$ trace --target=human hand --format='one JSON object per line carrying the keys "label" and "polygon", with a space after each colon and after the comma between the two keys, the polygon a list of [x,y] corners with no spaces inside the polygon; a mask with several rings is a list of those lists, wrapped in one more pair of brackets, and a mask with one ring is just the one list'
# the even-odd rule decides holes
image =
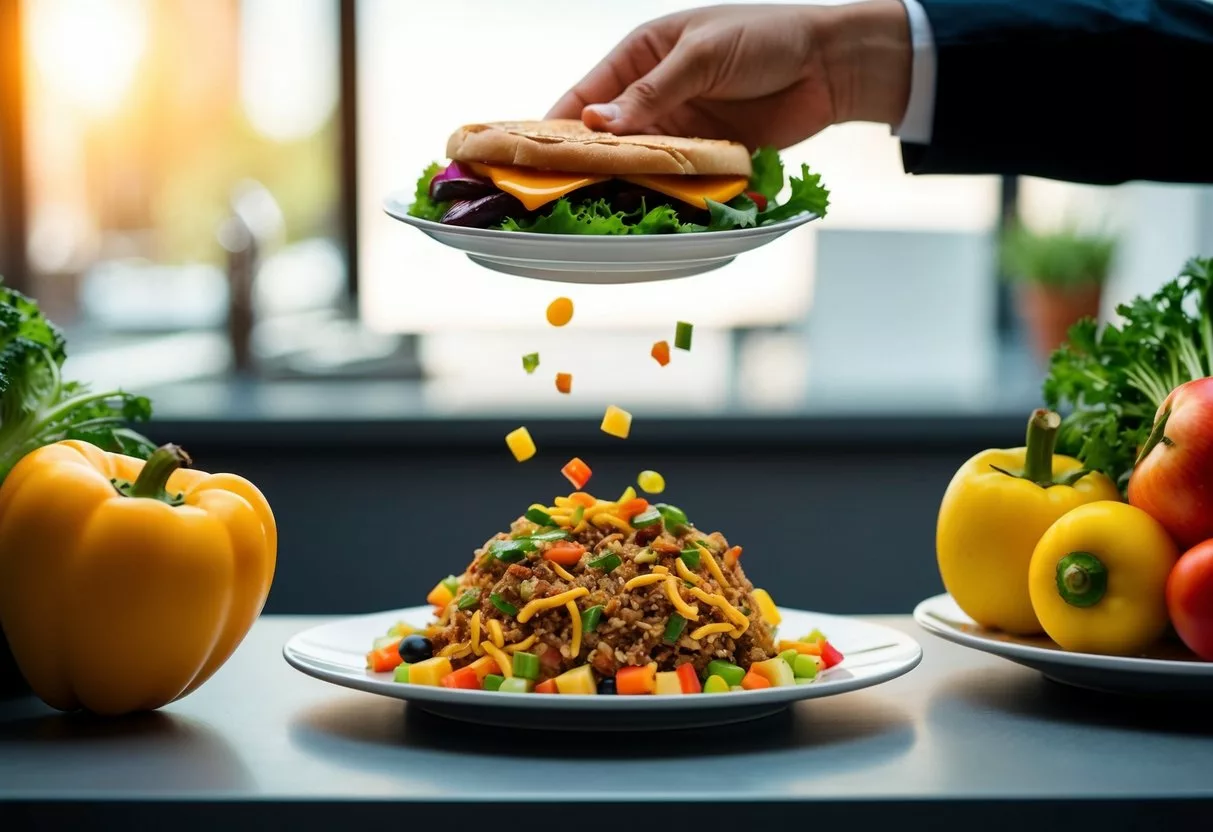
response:
{"label": "human hand", "polygon": [[551,109],[546,118],[580,118],[591,129],[621,134],[647,133],[736,140],[751,148],[769,144],[782,149],[812,136],[829,125],[849,121],[901,122],[909,93],[911,54],[908,22],[901,0],[873,0],[841,6],[791,5],[712,6],[678,13],[647,22],[628,35]]}

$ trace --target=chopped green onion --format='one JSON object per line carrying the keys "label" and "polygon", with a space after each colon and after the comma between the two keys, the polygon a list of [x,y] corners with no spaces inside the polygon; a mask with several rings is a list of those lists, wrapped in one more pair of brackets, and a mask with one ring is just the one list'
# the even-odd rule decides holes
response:
{"label": "chopped green onion", "polygon": [[513,563],[522,560],[527,552],[537,551],[537,545],[529,539],[523,538],[519,539],[495,541],[489,549],[495,557],[502,562]]}
{"label": "chopped green onion", "polygon": [[746,671],[740,667],[731,663],[720,660],[714,660],[709,662],[705,673],[709,676],[715,675],[720,677],[731,687],[740,685],[745,676]]}
{"label": "chopped green onion", "polygon": [[533,681],[537,679],[539,675],[539,659],[537,655],[523,651],[518,651],[513,654],[512,669],[515,677]]}
{"label": "chopped green onion", "polygon": [[540,526],[548,526],[552,525],[552,518],[545,510],[537,506],[528,509],[524,515],[526,519]]}
{"label": "chopped green onion", "polygon": [[575,528],[582,522],[584,515],[585,507],[579,504],[571,517],[571,525]]}
{"label": "chopped green onion", "polygon": [[528,679],[517,677],[504,679],[498,688],[498,692],[519,693],[528,693],[532,692],[533,682]]}
{"label": "chopped green onion", "polygon": [[465,611],[469,610],[477,606],[479,602],[480,589],[470,589],[464,591],[456,603],[457,609]]}
{"label": "chopped green onion", "polygon": [[483,680],[483,689],[487,691],[498,691],[505,680],[503,676],[496,674],[487,674]]}
{"label": "chopped green onion", "polygon": [[541,542],[550,542],[569,539],[571,535],[568,531],[561,529],[556,529],[538,533],[531,535],[528,539],[532,542],[536,543]]}
{"label": "chopped green onion", "polygon": [[612,553],[608,553],[602,557],[589,561],[587,565],[592,568],[600,569],[605,573],[609,573],[623,564],[620,557]]}
{"label": "chopped green onion", "polygon": [[398,683],[409,683],[409,671],[410,665],[407,663],[402,663],[397,665],[394,671],[393,680]]}
{"label": "chopped green onion", "polygon": [[506,615],[513,616],[517,616],[518,610],[514,605],[503,599],[497,592],[490,594],[490,602],[501,612]]}
{"label": "chopped green onion", "polygon": [[670,618],[665,629],[664,638],[664,643],[672,645],[676,643],[684,630],[687,622],[683,616],[677,613],[673,613]]}
{"label": "chopped green onion", "polygon": [[594,631],[598,625],[604,609],[603,605],[595,605],[581,612],[581,624],[583,633],[589,633]]}
{"label": "chopped green onion", "polygon": [[447,588],[453,597],[458,592],[459,586],[458,578],[453,575],[449,575],[441,581],[441,584]]}
{"label": "chopped green onion", "polygon": [[680,529],[689,525],[689,521],[686,514],[680,509],[675,506],[662,503],[656,505],[656,508],[662,516],[666,526],[672,532],[677,533]]}
{"label": "chopped green onion", "polygon": [[676,325],[676,332],[674,342],[674,346],[685,351],[690,351],[692,341],[693,325],[689,323],[679,321]]}
{"label": "chopped green onion", "polygon": [[646,548],[637,554],[633,559],[635,563],[654,563],[658,561],[658,556],[656,552],[650,548]]}
{"label": "chopped green onion", "polygon": [[524,369],[528,374],[532,374],[539,365],[539,353],[530,353],[532,354],[527,354],[522,357],[522,364]]}
{"label": "chopped green onion", "polygon": [[655,508],[651,507],[649,509],[633,517],[630,524],[635,528],[644,528],[655,524],[661,522],[662,518],[662,513]]}
{"label": "chopped green onion", "polygon": [[694,570],[698,568],[700,564],[700,555],[698,549],[692,548],[681,551],[680,555],[681,559],[689,569]]}

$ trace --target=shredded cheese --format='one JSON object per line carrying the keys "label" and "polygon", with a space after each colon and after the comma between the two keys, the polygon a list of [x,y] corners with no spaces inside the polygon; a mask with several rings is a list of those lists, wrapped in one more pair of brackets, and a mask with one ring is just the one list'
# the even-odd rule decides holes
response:
{"label": "shredded cheese", "polygon": [[549,566],[553,569],[554,572],[564,580],[570,583],[574,583],[577,579],[561,565],[553,561],[548,561]]}
{"label": "shredded cheese", "polygon": [[449,657],[463,650],[470,650],[470,646],[468,642],[450,643],[440,651],[438,655],[441,657]]}
{"label": "shredded cheese", "polygon": [[483,655],[483,651],[480,645],[481,627],[481,611],[477,609],[470,622],[470,642],[473,652],[478,656]]}
{"label": "shredded cheese", "polygon": [[653,574],[654,573],[664,575],[670,574],[668,568],[663,565],[658,564],[653,566],[651,570]]}
{"label": "shredded cheese", "polygon": [[666,594],[673,605],[680,614],[689,621],[694,621],[698,620],[698,608],[687,604],[681,596],[678,586],[677,578],[671,575],[664,577],[664,586]]}
{"label": "shredded cheese", "polygon": [[[630,524],[624,520],[612,514],[605,514],[600,516],[604,523],[626,533],[630,534],[633,530]],[[595,517],[595,523],[599,518]]]}
{"label": "shredded cheese", "polygon": [[739,637],[748,629],[749,619],[733,606],[722,596],[718,594],[709,594],[698,587],[694,587],[689,591],[698,599],[720,609],[726,618],[735,623],[731,635],[735,638]]}
{"label": "shredded cheese", "polygon": [[533,634],[522,641],[509,645],[504,648],[507,652],[512,653],[526,650],[533,645],[537,638],[537,634]]}
{"label": "shredded cheese", "polygon": [[513,677],[512,662],[508,656],[499,648],[488,642],[484,642],[482,646],[488,655],[492,657],[498,666],[501,674],[507,679]]}
{"label": "shredded cheese", "polygon": [[579,655],[581,646],[582,632],[580,611],[574,601],[568,601],[565,605],[568,610],[572,620],[572,640],[571,649],[572,653],[571,658],[576,659]]}
{"label": "shredded cheese", "polygon": [[706,561],[710,572],[722,588],[729,588],[730,586],[710,550],[705,547],[701,547],[701,555]]}
{"label": "shredded cheese", "polygon": [[504,647],[504,636],[500,622],[495,619],[489,619],[488,624],[488,628],[491,640],[498,649]]}
{"label": "shredded cheese", "polygon": [[668,575],[659,573],[650,573],[637,576],[625,582],[624,588],[630,590],[639,587],[647,586],[665,581]]}
{"label": "shredded cheese", "polygon": [[585,587],[578,587],[547,598],[533,600],[524,606],[516,618],[519,623],[525,623],[537,613],[562,606],[568,602],[589,594],[589,589]]}
{"label": "shredded cheese", "polygon": [[708,635],[728,632],[733,629],[733,625],[726,622],[717,622],[703,625],[691,633],[692,640],[698,640]]}
{"label": "shredded cheese", "polygon": [[681,578],[698,586],[702,586],[703,579],[691,571],[680,556],[675,563],[676,570]]}

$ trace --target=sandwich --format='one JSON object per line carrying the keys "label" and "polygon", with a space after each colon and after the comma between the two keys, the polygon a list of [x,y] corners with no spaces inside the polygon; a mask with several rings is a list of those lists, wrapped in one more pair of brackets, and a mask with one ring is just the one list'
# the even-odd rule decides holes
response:
{"label": "sandwich", "polygon": [[[618,135],[592,131],[575,119],[471,124],[458,128],[447,141],[448,164],[434,163],[419,177],[410,216],[448,225],[512,232],[606,235],[710,232],[770,225],[805,214],[824,217],[828,207],[828,191],[806,165],[786,182],[783,164],[775,148],[760,148],[752,153],[743,145],[728,141],[657,135]],[[783,203],[777,200],[787,184],[789,193]]]}

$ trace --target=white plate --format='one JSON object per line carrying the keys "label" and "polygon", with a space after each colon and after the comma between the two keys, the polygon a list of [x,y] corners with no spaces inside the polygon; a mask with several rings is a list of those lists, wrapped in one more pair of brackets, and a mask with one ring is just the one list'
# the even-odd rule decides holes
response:
{"label": "white plate", "polygon": [[917,624],[932,634],[954,643],[1002,657],[1039,671],[1057,682],[1105,692],[1133,694],[1170,695],[1213,694],[1213,662],[1201,662],[1180,645],[1161,645],[1153,657],[1108,656],[1064,651],[1047,637],[1025,638],[990,631],[982,628],[963,612],[948,593],[923,600],[915,609],[914,618]]}
{"label": "white plate", "polygon": [[625,730],[698,727],[744,721],[778,713],[794,701],[841,694],[886,682],[910,671],[921,661],[922,649],[912,637],[891,628],[845,617],[783,609],[779,632],[797,637],[818,627],[844,655],[844,662],[823,673],[814,683],[761,690],[679,696],[621,696],[525,694],[451,689],[392,682],[391,674],[367,671],[364,660],[372,641],[401,619],[416,627],[425,626],[433,612],[430,606],[419,607],[359,616],[320,625],[293,636],[282,650],[286,661],[302,672],[337,685],[401,699],[434,714],[464,721],[502,726],[574,730]]}
{"label": "white plate", "polygon": [[819,217],[808,212],[770,226],[722,231],[677,234],[622,236],[567,235],[501,231],[452,226],[413,217],[407,214],[413,193],[391,195],[383,205],[388,215],[418,229],[436,241],[465,253],[472,261],[487,268],[512,275],[559,282],[589,284],[622,284],[688,277],[717,269],[733,261],[738,255],[760,247]]}

